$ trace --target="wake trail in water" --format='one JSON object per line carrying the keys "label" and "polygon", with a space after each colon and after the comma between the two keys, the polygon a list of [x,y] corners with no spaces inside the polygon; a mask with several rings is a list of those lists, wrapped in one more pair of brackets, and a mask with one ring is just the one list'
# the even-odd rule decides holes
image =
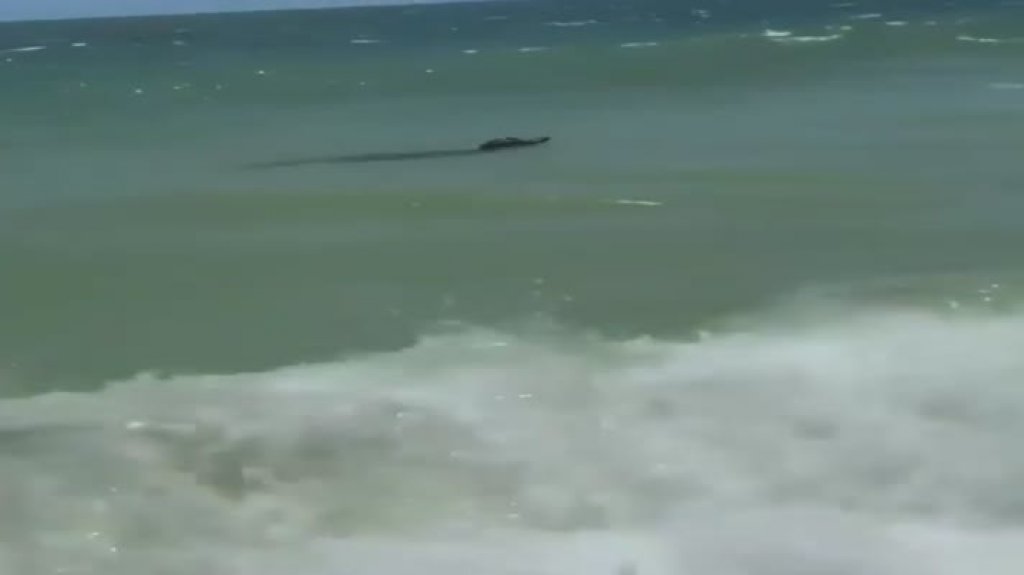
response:
{"label": "wake trail in water", "polygon": [[247,167],[257,169],[299,167],[322,164],[350,164],[437,159],[484,154],[486,151],[475,149],[445,149],[441,150],[435,150],[400,152],[389,152],[326,156],[279,160],[248,164]]}

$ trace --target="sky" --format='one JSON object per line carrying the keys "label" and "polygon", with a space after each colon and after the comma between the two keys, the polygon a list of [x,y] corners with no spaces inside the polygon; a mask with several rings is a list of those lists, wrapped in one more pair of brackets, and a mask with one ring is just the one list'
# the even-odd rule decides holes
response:
{"label": "sky", "polygon": [[420,3],[425,0],[214,0],[0,0],[0,20],[22,20],[117,16],[151,14],[239,11],[298,8],[352,6],[391,3]]}

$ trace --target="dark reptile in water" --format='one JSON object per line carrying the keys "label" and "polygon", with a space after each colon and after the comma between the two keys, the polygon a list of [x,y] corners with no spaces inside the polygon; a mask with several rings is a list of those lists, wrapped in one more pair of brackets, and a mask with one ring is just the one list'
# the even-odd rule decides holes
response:
{"label": "dark reptile in water", "polygon": [[472,149],[445,149],[414,151],[368,153],[361,154],[326,156],[291,159],[262,162],[248,165],[253,168],[272,168],[295,167],[316,164],[351,163],[369,163],[376,162],[422,160],[474,155],[518,148],[536,146],[550,141],[551,137],[545,137],[528,138],[506,137],[489,140]]}

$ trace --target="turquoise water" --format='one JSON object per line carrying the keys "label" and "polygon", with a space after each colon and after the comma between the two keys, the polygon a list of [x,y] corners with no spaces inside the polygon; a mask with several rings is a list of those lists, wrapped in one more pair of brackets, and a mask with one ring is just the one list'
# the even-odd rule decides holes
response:
{"label": "turquoise water", "polygon": [[[619,4],[509,3],[0,25],[0,556],[0,573],[450,573],[569,574],[1016,573],[1023,564],[1019,488],[1024,326],[1021,312],[1024,109],[1024,16],[1016,5],[749,3],[705,6],[651,1]],[[503,135],[551,135],[546,146],[500,153],[388,162],[345,162],[348,156],[466,149]]]}

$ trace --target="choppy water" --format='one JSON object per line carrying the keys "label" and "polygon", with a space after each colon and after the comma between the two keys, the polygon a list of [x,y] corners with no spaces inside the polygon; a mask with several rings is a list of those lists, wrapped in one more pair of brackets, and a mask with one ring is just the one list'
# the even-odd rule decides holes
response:
{"label": "choppy water", "polygon": [[[652,3],[498,3],[340,11],[0,25],[0,414],[0,573],[355,574],[445,573],[702,575],[1018,573],[1024,564],[1019,429],[1024,418],[1021,285],[1024,88],[1022,7],[1007,3]],[[472,148],[484,139],[509,135],[552,135],[547,146],[505,153],[360,163],[345,158]]]}

